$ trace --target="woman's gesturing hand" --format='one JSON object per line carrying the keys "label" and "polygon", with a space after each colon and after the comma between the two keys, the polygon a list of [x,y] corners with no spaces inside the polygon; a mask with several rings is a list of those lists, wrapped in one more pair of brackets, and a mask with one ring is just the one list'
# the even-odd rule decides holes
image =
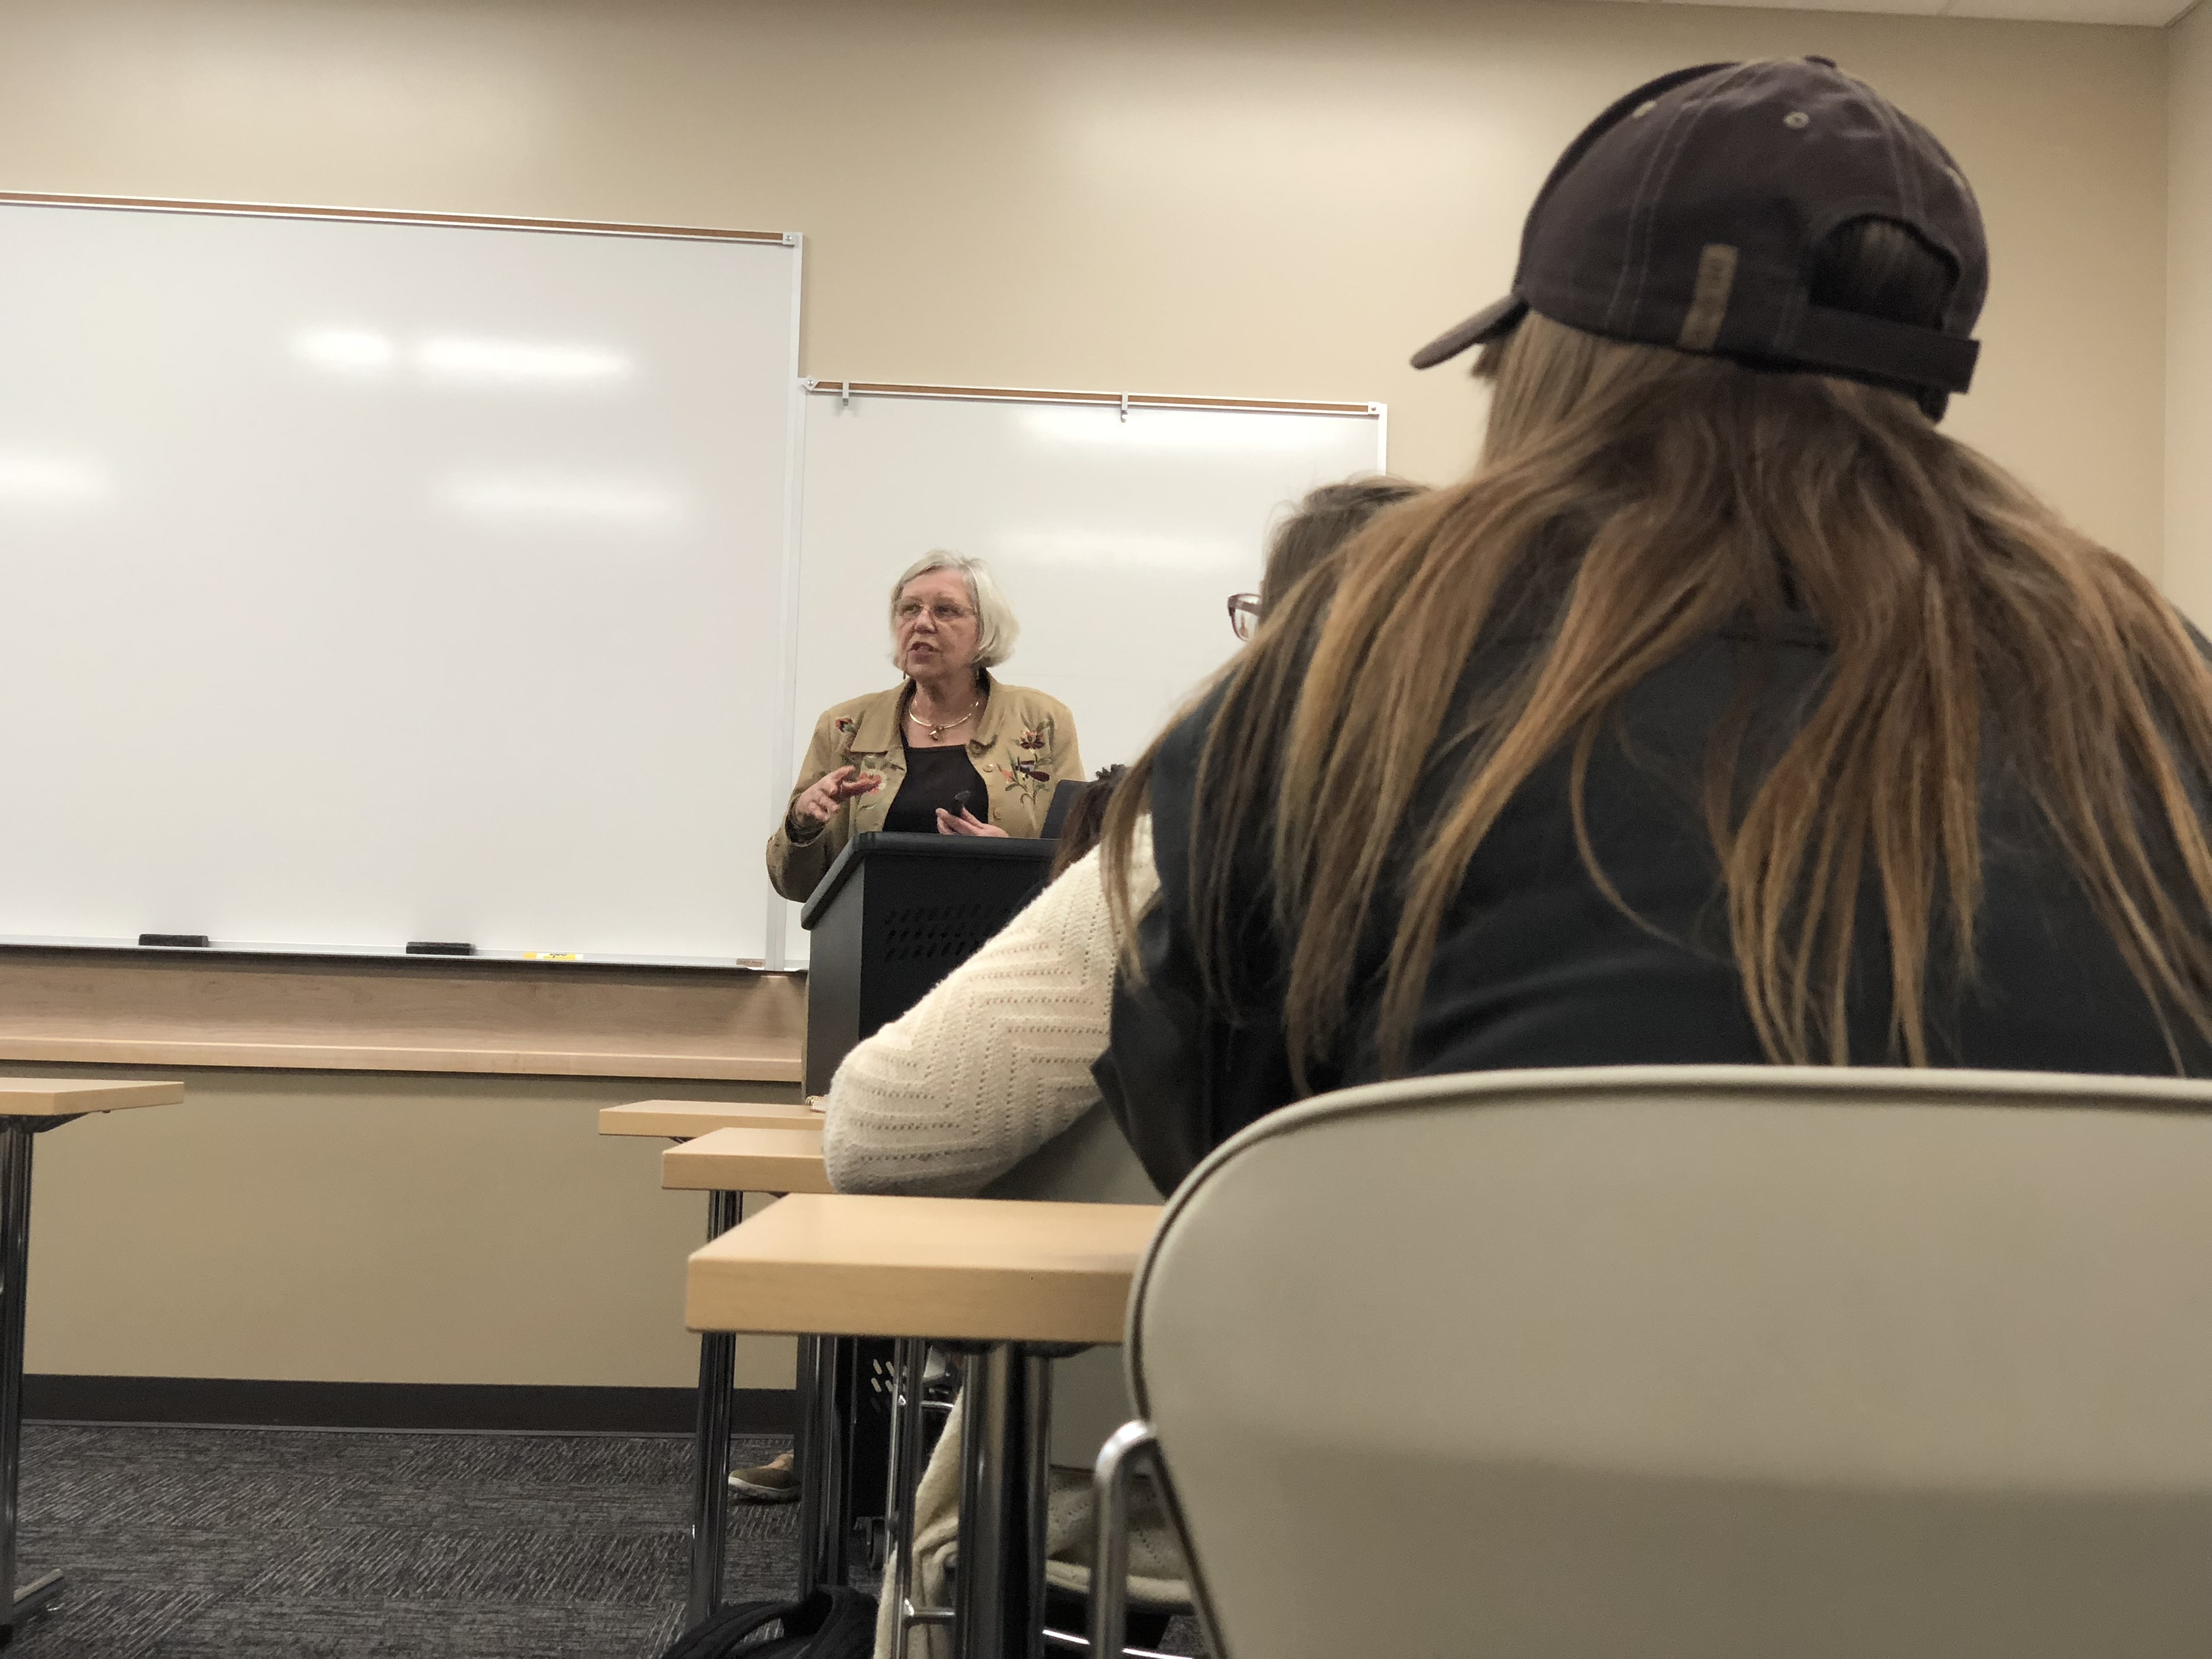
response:
{"label": "woman's gesturing hand", "polygon": [[936,815],[939,833],[945,834],[1006,838],[1009,835],[1006,829],[976,819],[963,805],[957,817],[942,808],[937,809]]}
{"label": "woman's gesturing hand", "polygon": [[826,774],[799,795],[789,810],[789,819],[793,828],[813,829],[828,823],[848,799],[875,791],[881,780],[873,776],[860,775],[856,766],[845,765]]}

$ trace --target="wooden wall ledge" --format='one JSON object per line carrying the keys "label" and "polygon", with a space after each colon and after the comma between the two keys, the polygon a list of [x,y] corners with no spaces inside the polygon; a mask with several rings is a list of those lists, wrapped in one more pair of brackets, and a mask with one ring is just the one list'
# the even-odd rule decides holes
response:
{"label": "wooden wall ledge", "polygon": [[0,948],[0,1060],[650,1078],[799,1082],[805,1008],[803,976],[720,970],[358,958],[190,957],[28,948]]}

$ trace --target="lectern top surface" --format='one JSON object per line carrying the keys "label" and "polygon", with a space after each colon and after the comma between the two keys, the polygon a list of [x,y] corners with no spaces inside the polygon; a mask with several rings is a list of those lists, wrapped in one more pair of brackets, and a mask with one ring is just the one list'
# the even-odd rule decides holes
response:
{"label": "lectern top surface", "polygon": [[1056,841],[1045,839],[868,831],[859,834],[842,849],[800,913],[801,927],[812,929],[857,866],[870,858],[934,859],[973,865],[977,863],[1024,862],[1041,866],[1048,863],[1057,848]]}

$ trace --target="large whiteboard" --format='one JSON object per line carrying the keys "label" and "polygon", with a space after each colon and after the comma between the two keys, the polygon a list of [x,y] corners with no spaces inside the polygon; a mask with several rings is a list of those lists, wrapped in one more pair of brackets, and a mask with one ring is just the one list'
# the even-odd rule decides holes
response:
{"label": "large whiteboard", "polygon": [[[794,773],[819,712],[839,701],[896,683],[889,659],[889,584],[921,553],[939,546],[988,557],[1022,624],[1018,648],[1000,675],[1058,696],[1074,713],[1085,768],[1133,760],[1179,703],[1236,648],[1224,605],[1231,592],[1258,587],[1267,532],[1287,507],[1316,485],[1382,469],[1386,436],[1381,406],[1191,406],[1152,400],[854,390],[823,381],[806,398],[795,680],[786,779]],[[788,905],[770,928],[770,961],[803,963],[806,939]]]}
{"label": "large whiteboard", "polygon": [[755,831],[780,811],[787,675],[782,608],[796,422],[799,240],[91,205],[0,201],[0,939],[130,939],[153,931],[264,945],[395,948],[414,939],[467,940],[487,951],[757,962],[769,924]]}

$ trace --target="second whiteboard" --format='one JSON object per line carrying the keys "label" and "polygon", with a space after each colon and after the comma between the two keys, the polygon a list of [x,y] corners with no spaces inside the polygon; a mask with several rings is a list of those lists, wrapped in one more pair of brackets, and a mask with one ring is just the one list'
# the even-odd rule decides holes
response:
{"label": "second whiteboard", "polygon": [[[1225,610],[1230,593],[1258,588],[1268,531],[1313,486],[1382,470],[1385,459],[1381,410],[1224,409],[946,395],[873,395],[823,382],[807,399],[795,695],[788,763],[793,778],[820,712],[838,702],[897,683],[889,656],[889,590],[896,574],[927,550],[943,547],[988,559],[1021,623],[1020,644],[999,676],[1050,693],[1073,710],[1086,769],[1133,759],[1172,711],[1237,648]],[[800,965],[805,947],[791,906],[782,932],[786,963]]]}

